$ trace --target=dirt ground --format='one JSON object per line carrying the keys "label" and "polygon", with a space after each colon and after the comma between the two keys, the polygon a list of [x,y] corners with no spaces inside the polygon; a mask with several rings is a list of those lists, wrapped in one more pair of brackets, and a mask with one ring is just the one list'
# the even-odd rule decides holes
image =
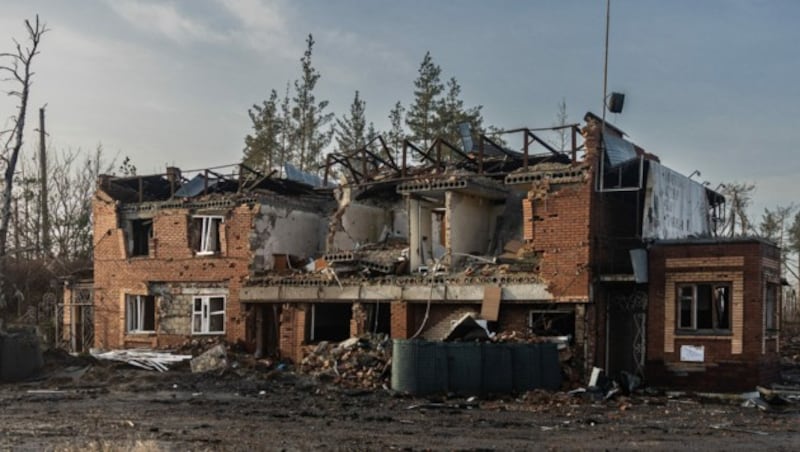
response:
{"label": "dirt ground", "polygon": [[740,402],[710,401],[688,396],[638,395],[599,403],[562,393],[531,392],[516,398],[470,401],[460,398],[432,400],[397,396],[385,390],[370,391],[345,388],[291,372],[244,367],[226,370],[223,374],[191,374],[186,364],[164,373],[136,369],[125,364],[75,359],[53,363],[52,355],[44,378],[31,382],[0,385],[0,450],[456,450],[792,450],[800,450],[800,414],[796,411],[772,413],[740,406]]}

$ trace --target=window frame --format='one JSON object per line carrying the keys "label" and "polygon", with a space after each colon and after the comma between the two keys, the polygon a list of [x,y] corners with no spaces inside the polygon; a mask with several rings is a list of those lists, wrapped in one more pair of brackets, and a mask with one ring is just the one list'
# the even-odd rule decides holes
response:
{"label": "window frame", "polygon": [[151,240],[154,236],[154,218],[133,218],[127,220],[126,231],[128,235],[126,248],[128,257],[135,258],[148,257],[151,253]]}
{"label": "window frame", "polygon": [[[780,304],[781,288],[780,284],[772,282],[766,282],[765,287],[764,302],[763,306],[764,314],[764,330],[767,335],[773,335],[779,331],[780,327],[780,322],[779,318],[780,312]],[[770,298],[771,289],[774,290],[774,298]],[[770,300],[772,303],[772,309],[770,314]]]}
{"label": "window frame", "polygon": [[[227,297],[223,294],[212,294],[210,295],[195,295],[192,297],[191,312],[191,325],[192,335],[220,335],[226,333],[226,317]],[[222,329],[218,331],[211,331],[211,316],[222,316]],[[212,310],[211,299],[222,299],[222,310]],[[199,314],[200,322],[200,331],[196,330],[196,319]],[[197,311],[197,302],[200,301],[200,309]]]}
{"label": "window frame", "polygon": [[[676,312],[675,319],[675,329],[679,334],[712,335],[719,335],[728,336],[733,334],[732,324],[733,314],[733,283],[728,281],[710,281],[706,282],[682,282],[675,285],[675,308]],[[708,286],[710,296],[711,328],[699,326],[700,291],[700,286]],[[727,296],[724,310],[726,327],[720,327],[720,309],[718,293],[719,289],[724,289]],[[689,303],[690,321],[684,323],[684,303]],[[685,293],[685,289],[690,289],[690,294]]]}
{"label": "window frame", "polygon": [[[154,295],[143,295],[125,294],[125,334],[152,334],[156,332],[156,300]],[[147,315],[146,302],[152,302],[152,318],[153,329],[142,329],[146,323],[145,316]]]}
{"label": "window frame", "polygon": [[[203,214],[191,216],[191,227],[195,229],[195,220],[200,220],[199,235],[199,243],[196,248],[192,235],[190,233],[190,246],[195,255],[200,256],[210,256],[217,255],[222,253],[222,243],[221,236],[223,232],[223,225],[225,221],[224,215]],[[209,234],[213,230],[210,226],[214,224],[215,220],[218,220],[217,227],[217,232],[215,245],[218,245],[215,250],[208,250],[210,238]]]}

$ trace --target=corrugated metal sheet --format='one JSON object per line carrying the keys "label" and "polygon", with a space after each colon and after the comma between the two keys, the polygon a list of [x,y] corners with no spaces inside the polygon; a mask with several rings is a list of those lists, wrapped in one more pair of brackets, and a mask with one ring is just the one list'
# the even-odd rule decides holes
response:
{"label": "corrugated metal sheet", "polygon": [[[206,186],[206,177],[202,174],[198,174],[188,182],[182,185],[174,194],[175,197],[193,197],[202,194]],[[210,189],[219,183],[219,179],[215,178],[208,178],[207,187]]]}
{"label": "corrugated metal sheet", "polygon": [[609,166],[614,167],[637,157],[634,145],[630,142],[612,133],[606,131],[603,136],[603,140],[605,145],[605,155]]}
{"label": "corrugated metal sheet", "polygon": [[293,181],[303,183],[310,186],[315,188],[319,188],[323,187],[323,183],[322,179],[317,176],[300,170],[294,166],[288,163],[287,162],[284,166],[286,178]]}

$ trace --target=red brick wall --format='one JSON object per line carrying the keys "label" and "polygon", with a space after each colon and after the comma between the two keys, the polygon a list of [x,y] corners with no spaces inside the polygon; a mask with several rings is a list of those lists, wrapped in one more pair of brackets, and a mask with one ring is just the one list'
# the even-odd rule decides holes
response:
{"label": "red brick wall", "polygon": [[[775,248],[760,242],[730,242],[693,244],[656,245],[650,249],[649,267],[650,281],[647,346],[647,377],[651,383],[702,390],[743,390],[774,381],[779,367],[779,358],[774,341],[768,340],[765,353],[762,353],[763,317],[764,258],[774,259]],[[732,348],[733,334],[729,337],[705,338],[699,335],[675,335],[672,353],[666,350],[665,331],[676,329],[674,324],[665,325],[665,299],[667,290],[674,291],[675,287],[665,287],[667,274],[681,274],[684,278],[701,277],[710,273],[741,275],[743,282],[743,316],[741,353],[734,353]],[[682,345],[704,346],[704,370],[676,374],[673,369],[687,367],[680,360],[680,349]],[[717,259],[721,266],[711,267],[702,265],[667,268],[667,259],[689,259],[704,258]],[[726,265],[724,259],[730,257],[743,257],[743,265]]]}
{"label": "red brick wall", "polygon": [[308,303],[294,303],[292,304],[284,304],[281,311],[280,318],[279,347],[279,353],[282,358],[287,358],[295,362],[300,362],[303,357],[303,346],[305,342],[307,325],[306,315],[309,309]]}
{"label": "red brick wall", "polygon": [[588,265],[590,261],[590,210],[591,188],[588,181],[583,183],[557,185],[541,184],[545,187],[535,187],[532,191],[536,196],[523,201],[523,213],[528,247],[540,254],[539,273],[542,278],[549,283],[548,289],[558,301],[587,301],[589,296],[590,273]]}
{"label": "red brick wall", "polygon": [[[247,205],[231,209],[226,216],[220,241],[223,252],[218,256],[194,256],[189,244],[188,233],[189,209],[167,209],[155,211],[150,256],[127,258],[124,231],[119,226],[120,222],[115,202],[107,197],[102,191],[98,191],[93,203],[94,226],[95,346],[103,348],[117,348],[132,345],[160,346],[174,344],[183,340],[184,336],[176,337],[125,333],[124,297],[125,293],[144,295],[148,294],[148,282],[183,283],[225,283],[229,293],[226,304],[226,338],[231,341],[245,339],[245,316],[238,299],[239,287],[247,275],[250,260],[249,237],[253,212]],[[156,331],[158,331],[158,318],[156,318]]]}
{"label": "red brick wall", "polygon": [[410,303],[403,301],[393,301],[390,306],[391,323],[390,328],[390,334],[393,339],[408,339],[415,331],[409,331],[413,328],[412,321]]}

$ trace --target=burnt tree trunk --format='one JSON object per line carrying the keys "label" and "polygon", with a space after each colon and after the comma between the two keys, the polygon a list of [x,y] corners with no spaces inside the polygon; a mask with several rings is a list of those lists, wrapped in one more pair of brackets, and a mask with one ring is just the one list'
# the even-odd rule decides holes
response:
{"label": "burnt tree trunk", "polygon": [[[12,213],[11,207],[12,201],[14,176],[19,156],[23,143],[23,136],[32,76],[31,66],[33,59],[38,53],[38,47],[42,36],[46,31],[45,25],[40,22],[37,14],[34,25],[26,19],[25,23],[28,33],[29,45],[26,49],[17,43],[14,53],[0,53],[0,57],[7,59],[8,63],[0,66],[0,72],[4,72],[10,75],[9,80],[19,86],[8,93],[19,99],[18,111],[14,119],[14,126],[4,147],[2,159],[6,166],[4,171],[3,190],[0,199],[0,289],[4,283],[4,278],[7,249],[7,240],[9,225]],[[4,296],[0,291],[0,297]]]}

